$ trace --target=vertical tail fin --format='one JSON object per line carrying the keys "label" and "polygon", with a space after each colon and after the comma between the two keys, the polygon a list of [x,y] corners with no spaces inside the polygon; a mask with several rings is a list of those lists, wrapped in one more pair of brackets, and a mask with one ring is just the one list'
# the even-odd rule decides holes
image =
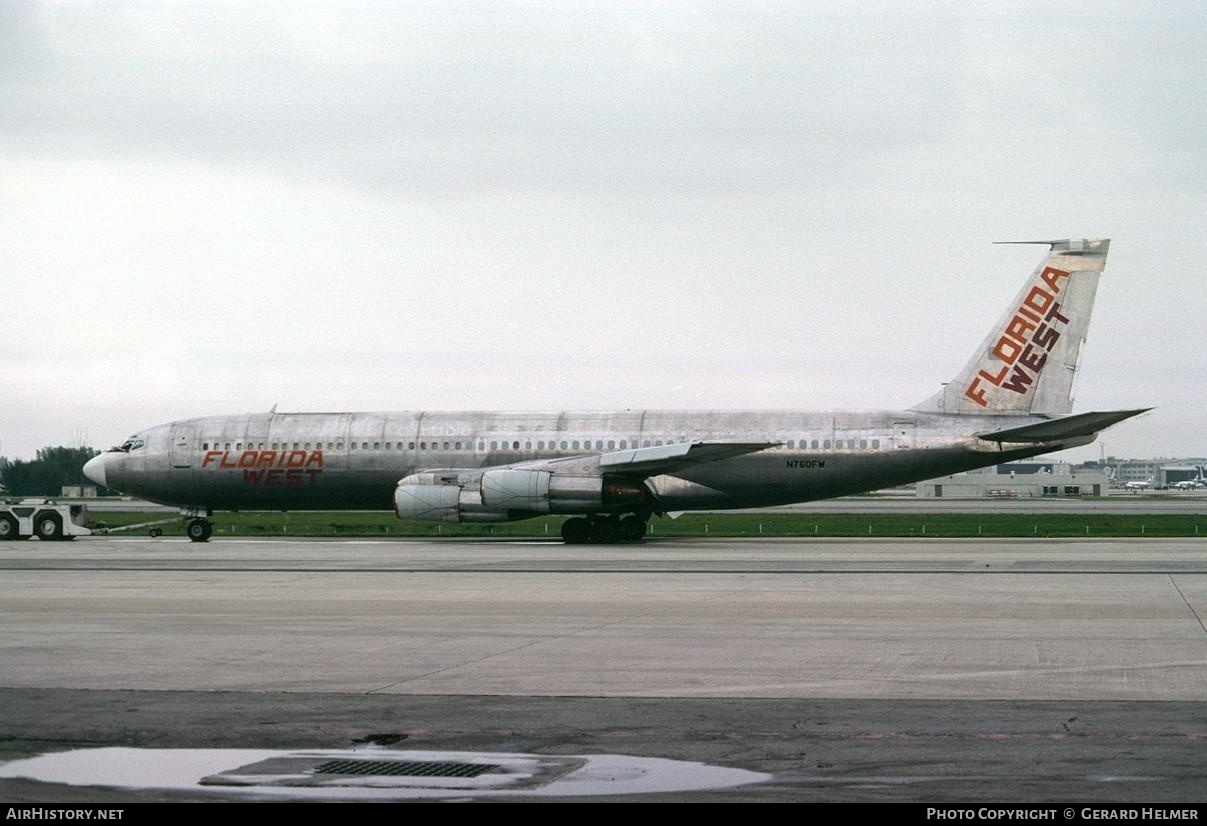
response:
{"label": "vertical tail fin", "polygon": [[1110,240],[1071,239],[1051,241],[1006,243],[1043,243],[1051,249],[961,372],[943,390],[912,408],[917,411],[995,415],[1064,414],[1071,412],[1073,387],[1093,305],[1099,277],[1104,268]]}

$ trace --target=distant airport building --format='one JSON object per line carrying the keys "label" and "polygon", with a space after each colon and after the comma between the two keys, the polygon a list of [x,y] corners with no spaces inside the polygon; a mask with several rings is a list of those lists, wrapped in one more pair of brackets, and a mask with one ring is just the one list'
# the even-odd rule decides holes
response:
{"label": "distant airport building", "polygon": [[1207,460],[1195,459],[1181,463],[1162,465],[1158,470],[1157,478],[1161,486],[1172,487],[1182,483],[1194,482],[1204,478],[1204,466],[1207,465]]}
{"label": "distant airport building", "polygon": [[1038,459],[1028,462],[1010,463],[984,469],[939,478],[918,483],[916,487],[916,496],[923,498],[1010,498],[1014,499],[1101,496],[1108,491],[1110,484],[1107,474],[1096,468],[1083,470],[1061,462]]}
{"label": "distant airport building", "polygon": [[1163,460],[1140,460],[1118,459],[1109,456],[1106,460],[1106,466],[1113,471],[1113,476],[1116,486],[1124,487],[1131,483],[1150,483],[1155,484],[1157,474]]}
{"label": "distant airport building", "polygon": [[1154,489],[1165,489],[1176,485],[1202,479],[1207,460],[1203,458],[1153,459],[1124,459],[1111,456],[1104,460],[1105,471],[1112,478],[1114,487],[1150,487]]}
{"label": "distant airport building", "polygon": [[1074,465],[1044,457],[1037,457],[1027,461],[1010,463],[918,483],[915,490],[918,497],[1002,497],[1007,498],[1100,496],[1112,489],[1142,490],[1191,489],[1207,486],[1207,459],[1197,458],[1171,459],[1123,459],[1115,457]]}

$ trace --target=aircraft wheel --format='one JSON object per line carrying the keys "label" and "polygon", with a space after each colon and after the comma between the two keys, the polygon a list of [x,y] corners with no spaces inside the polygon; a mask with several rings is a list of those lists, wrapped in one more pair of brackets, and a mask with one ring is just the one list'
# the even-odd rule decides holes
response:
{"label": "aircraft wheel", "polygon": [[619,528],[620,538],[625,541],[637,541],[643,538],[647,532],[648,526],[647,521],[634,513],[621,519],[619,523]]}
{"label": "aircraft wheel", "polygon": [[212,524],[206,520],[202,519],[193,519],[188,524],[186,528],[186,533],[189,539],[194,542],[203,542],[208,541],[212,533]]}
{"label": "aircraft wheel", "polygon": [[5,515],[0,518],[0,541],[9,541],[19,539],[19,528],[18,523],[13,517]]}
{"label": "aircraft wheel", "polygon": [[594,521],[591,525],[591,539],[596,542],[603,544],[608,544],[617,542],[620,537],[620,529],[618,521],[614,518],[610,517],[606,517]]}
{"label": "aircraft wheel", "polygon": [[568,544],[582,544],[588,541],[590,537],[590,526],[586,519],[575,517],[564,521],[561,527],[561,534],[564,541]]}
{"label": "aircraft wheel", "polygon": [[157,527],[149,529],[149,536],[153,538],[159,538],[162,534],[162,529]]}
{"label": "aircraft wheel", "polygon": [[59,517],[55,514],[45,514],[37,517],[35,521],[35,533],[42,541],[60,541],[63,537],[63,530]]}

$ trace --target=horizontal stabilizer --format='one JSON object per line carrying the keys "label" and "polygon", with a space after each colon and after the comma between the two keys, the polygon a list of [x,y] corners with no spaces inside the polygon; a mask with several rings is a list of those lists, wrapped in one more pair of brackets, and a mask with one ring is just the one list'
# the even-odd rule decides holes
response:
{"label": "horizontal stabilizer", "polygon": [[606,472],[630,473],[648,476],[670,473],[691,466],[757,452],[779,446],[777,442],[735,442],[702,441],[681,443],[601,453],[600,460],[601,469]]}
{"label": "horizontal stabilizer", "polygon": [[1117,423],[1150,410],[1151,408],[1117,411],[1091,412],[1054,419],[1033,424],[979,435],[982,439],[999,442],[1056,442],[1074,437],[1089,436]]}

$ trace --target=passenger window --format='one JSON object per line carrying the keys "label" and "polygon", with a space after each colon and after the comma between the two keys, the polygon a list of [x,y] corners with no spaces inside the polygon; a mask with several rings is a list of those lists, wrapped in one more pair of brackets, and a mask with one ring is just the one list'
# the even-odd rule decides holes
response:
{"label": "passenger window", "polygon": [[661,440],[656,440],[655,442],[655,446],[661,446],[663,445],[663,441]]}
{"label": "passenger window", "polygon": [[611,440],[609,440],[607,444],[609,450],[615,449],[615,442]]}
{"label": "passenger window", "polygon": [[650,442],[649,440],[645,440],[643,444],[644,447],[648,447],[650,446]]}
{"label": "passenger window", "polygon": [[455,445],[455,449],[457,450],[461,450],[462,448],[462,443],[460,442],[456,442]]}
{"label": "passenger window", "polygon": [[203,443],[202,448],[204,450],[208,450],[208,443]]}
{"label": "passenger window", "polygon": [[341,442],[337,442],[336,447],[337,450],[341,450],[343,449],[343,445],[342,440]]}
{"label": "passenger window", "polygon": [[496,450],[497,448],[497,441],[491,441],[490,444],[490,449],[492,450]]}
{"label": "passenger window", "polygon": [[385,449],[389,450],[392,449],[392,442],[386,442],[385,445]]}
{"label": "passenger window", "polygon": [[532,448],[532,444],[530,440],[529,441],[525,441],[525,449],[527,450],[531,450]]}
{"label": "passenger window", "polygon": [[620,449],[626,449],[627,444],[626,440],[621,440],[619,444]]}
{"label": "passenger window", "polygon": [[426,450],[427,446],[426,442],[420,442],[420,450]]}
{"label": "passenger window", "polygon": [[414,450],[415,446],[415,442],[408,442],[408,449],[410,450]]}
{"label": "passenger window", "polygon": [[565,450],[568,446],[567,442],[564,439],[560,444],[561,449]]}
{"label": "passenger window", "polygon": [[831,446],[830,440],[824,440],[823,445],[823,449],[829,449]]}
{"label": "passenger window", "polygon": [[575,439],[572,443],[572,448],[576,450],[579,449],[579,441]]}
{"label": "passenger window", "polygon": [[242,443],[236,443],[236,450],[242,450]]}
{"label": "passenger window", "polygon": [[226,450],[230,450],[231,446],[231,444],[229,443],[225,443],[225,445],[224,449]]}
{"label": "passenger window", "polygon": [[513,448],[514,450],[518,450],[520,445],[519,441],[514,441],[513,444]]}
{"label": "passenger window", "polygon": [[449,450],[449,445],[450,443],[446,441],[447,442],[443,442],[443,449],[447,450],[448,448]]}
{"label": "passenger window", "polygon": [[795,447],[795,443],[793,440],[789,440],[785,446],[789,449],[794,449]]}
{"label": "passenger window", "polygon": [[867,440],[860,440],[859,446],[862,450],[867,448]]}

